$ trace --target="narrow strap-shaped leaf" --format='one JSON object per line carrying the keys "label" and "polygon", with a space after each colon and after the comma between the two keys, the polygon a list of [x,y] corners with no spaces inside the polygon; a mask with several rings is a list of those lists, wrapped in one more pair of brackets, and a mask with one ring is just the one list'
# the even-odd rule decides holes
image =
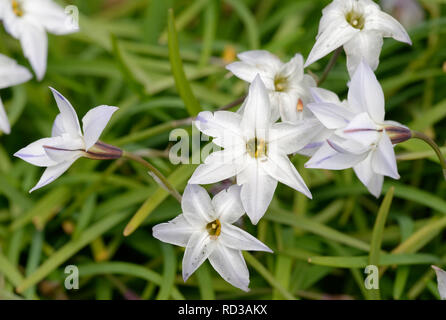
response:
{"label": "narrow strap-shaped leaf", "polygon": [[16,290],[20,293],[42,280],[59,266],[84,247],[98,237],[122,221],[128,214],[113,213],[90,227],[83,232],[80,238],[76,240],[72,240],[67,243],[57,251],[48,259],[34,272],[20,283]]}
{"label": "narrow strap-shaped leaf", "polygon": [[[98,275],[105,274],[119,274],[133,276],[137,277],[156,284],[160,286],[163,280],[161,275],[153,271],[148,268],[130,263],[114,261],[115,262],[90,263],[78,266],[80,273],[80,277],[85,277]],[[171,296],[175,299],[180,300],[184,299],[183,295],[179,292],[177,288],[173,288]]]}
{"label": "narrow strap-shaped leaf", "polygon": [[175,80],[176,87],[185,105],[188,112],[191,116],[197,115],[201,110],[200,104],[194,95],[185,74],[180,54],[178,39],[177,34],[175,27],[175,20],[174,16],[173,9],[169,9],[168,16],[168,36],[169,58],[171,65],[172,72]]}
{"label": "narrow strap-shaped leaf", "polygon": [[[369,256],[356,256],[352,257],[344,256],[316,256],[308,258],[308,262],[312,264],[340,268],[365,268],[369,263]],[[441,260],[434,255],[426,254],[380,254],[379,266],[400,265],[409,265],[428,264],[437,263]]]}
{"label": "narrow strap-shaped leaf", "polygon": [[[379,209],[373,230],[370,250],[369,255],[369,265],[379,266],[381,246],[384,228],[393,198],[394,191],[395,187],[391,187],[388,191]],[[369,299],[376,300],[380,300],[380,293],[379,289],[370,289]]]}
{"label": "narrow strap-shaped leaf", "polygon": [[[130,221],[127,225],[124,230],[124,235],[127,236],[133,233],[149,215],[155,209],[168,197],[169,193],[168,191],[161,187],[157,187],[159,188],[148,198],[134,215]],[[177,188],[188,179],[191,175],[196,166],[192,165],[183,165],[173,172],[167,179],[173,186],[175,188]]]}
{"label": "narrow strap-shaped leaf", "polygon": [[266,281],[280,293],[283,297],[289,300],[296,300],[296,297],[282,286],[274,276],[253,256],[249,253],[247,252],[243,252],[243,254],[248,264],[252,266]]}

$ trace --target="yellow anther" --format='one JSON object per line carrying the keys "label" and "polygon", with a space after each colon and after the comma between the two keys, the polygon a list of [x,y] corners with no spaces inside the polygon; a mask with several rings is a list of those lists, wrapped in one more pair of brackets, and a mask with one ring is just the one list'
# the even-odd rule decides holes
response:
{"label": "yellow anther", "polygon": [[257,159],[262,157],[266,155],[267,151],[267,145],[265,141],[261,139],[254,138],[249,141],[246,145],[247,151],[250,156]]}
{"label": "yellow anther", "polygon": [[22,17],[24,13],[22,6],[22,4],[17,0],[12,0],[12,8],[15,15],[19,17]]}
{"label": "yellow anther", "polygon": [[221,233],[221,224],[219,220],[217,218],[216,220],[207,224],[206,228],[209,234],[212,238],[217,238]]}

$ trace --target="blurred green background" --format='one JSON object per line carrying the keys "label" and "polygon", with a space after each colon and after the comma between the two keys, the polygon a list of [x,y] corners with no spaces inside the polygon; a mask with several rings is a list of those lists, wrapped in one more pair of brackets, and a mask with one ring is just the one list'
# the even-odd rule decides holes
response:
{"label": "blurred green background", "polygon": [[[170,65],[167,33],[168,9],[174,8],[180,49],[186,76],[202,109],[214,110],[243,96],[248,86],[240,80],[229,76],[224,66],[235,59],[236,53],[252,49],[267,49],[286,61],[298,51],[306,57],[313,46],[322,9],[329,1],[299,0],[79,0],[58,2],[63,5],[74,4],[79,8],[81,32],[67,36],[49,36],[48,72],[42,82],[35,81],[0,92],[13,126],[11,136],[0,136],[0,298],[55,299],[361,299],[380,297],[384,299],[435,299],[439,297],[431,264],[444,267],[446,263],[446,185],[433,152],[422,142],[409,141],[397,147],[401,180],[385,179],[384,193],[391,190],[385,203],[370,196],[351,170],[336,172],[303,169],[305,157],[295,156],[293,160],[313,193],[313,201],[283,185],[279,185],[266,217],[255,227],[246,219],[240,225],[275,250],[275,254],[255,253],[245,255],[251,274],[250,293],[244,293],[223,281],[207,262],[185,283],[181,278],[181,262],[184,249],[161,243],[151,236],[151,226],[166,221],[181,213],[180,205],[153,181],[142,166],[124,161],[104,162],[80,159],[57,181],[29,196],[28,191],[38,180],[43,170],[11,156],[18,150],[33,141],[50,135],[52,122],[59,112],[47,86],[53,86],[69,99],[81,118],[90,108],[103,104],[119,106],[120,110],[114,115],[101,139],[144,156],[181,191],[196,166],[190,165],[172,165],[166,156],[169,132],[178,124],[174,121],[190,116],[176,88]],[[406,23],[413,47],[386,38],[376,74],[385,91],[387,117],[424,132],[444,147],[446,136],[446,0],[421,0],[415,8],[408,5],[413,1],[384,1],[399,6],[392,9],[393,16]],[[382,240],[380,292],[364,289],[364,268]],[[346,97],[348,76],[342,54],[323,87]],[[0,52],[16,59],[23,65],[29,67],[18,43],[0,27]],[[80,271],[80,290],[65,290],[66,265],[77,265]],[[138,210],[148,215],[141,226],[127,238],[123,234],[124,228]],[[372,233],[380,206],[382,216],[389,212],[384,231]],[[310,66],[311,72],[320,76],[330,56]]]}

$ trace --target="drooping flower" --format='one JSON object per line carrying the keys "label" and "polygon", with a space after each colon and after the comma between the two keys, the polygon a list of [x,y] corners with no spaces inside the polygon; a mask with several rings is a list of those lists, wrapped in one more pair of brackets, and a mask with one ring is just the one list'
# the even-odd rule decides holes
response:
{"label": "drooping flower", "polygon": [[153,229],[153,236],[159,240],[186,248],[183,259],[182,268],[183,278],[185,282],[207,258],[215,270],[230,284],[245,291],[249,291],[249,272],[241,252],[243,250],[273,252],[267,246],[248,233],[232,225],[243,216],[244,211],[240,198],[240,187],[234,185],[220,192],[211,200],[205,189],[197,185],[188,185],[184,192],[181,205],[183,213],[171,221],[157,225]]}
{"label": "drooping flower", "polygon": [[4,26],[7,32],[20,41],[25,57],[29,60],[38,80],[42,80],[46,72],[47,62],[48,41],[46,32],[58,35],[65,35],[79,30],[69,23],[70,17],[65,13],[64,9],[51,0],[1,0],[0,7],[0,19],[4,21]]}
{"label": "drooping flower", "polygon": [[[4,55],[0,54],[0,89],[11,87],[28,81],[32,78],[32,74],[24,67],[18,65],[16,61]],[[0,100],[0,130],[7,134],[11,133],[10,132],[10,126],[1,98]]]}
{"label": "drooping flower", "polygon": [[284,122],[272,124],[271,119],[271,111],[268,93],[260,77],[258,75],[250,86],[248,97],[245,101],[245,109],[243,115],[226,111],[218,111],[214,113],[206,111],[199,114],[195,123],[198,129],[205,134],[214,138],[213,143],[225,149],[210,154],[196,170],[188,183],[193,184],[212,184],[236,176],[237,184],[242,186],[241,191],[241,199],[245,210],[253,223],[256,224],[265,213],[271,201],[278,182],[279,181],[293,188],[311,198],[311,194],[305,183],[287,156],[298,151],[307,145],[319,132],[319,120],[308,121],[298,124],[293,124]]}
{"label": "drooping flower", "polygon": [[335,170],[340,170],[353,167],[357,176],[373,195],[378,197],[382,191],[383,176],[388,176],[398,180],[399,178],[394,150],[394,144],[402,142],[411,137],[411,131],[406,127],[396,122],[384,120],[385,113],[384,108],[385,103],[382,89],[373,72],[366,63],[361,62],[351,80],[347,103],[334,103],[318,96],[314,90],[316,102],[308,105],[310,109],[327,128],[333,130],[332,135],[304,166],[308,168],[317,168]]}
{"label": "drooping flower", "polygon": [[442,300],[446,300],[446,272],[443,270],[435,266],[432,266],[432,267],[435,271],[437,276],[438,288],[439,293]]}
{"label": "drooping flower", "polygon": [[303,61],[302,55],[296,54],[288,63],[284,63],[276,56],[265,50],[255,50],[239,53],[238,58],[242,61],[233,62],[225,67],[239,78],[250,83],[259,75],[269,93],[272,108],[271,119],[275,123],[280,117],[283,121],[296,122],[312,115],[304,108],[311,98],[309,87],[315,87],[316,83],[310,75],[304,74]]}
{"label": "drooping flower", "polygon": [[371,0],[335,0],[323,10],[323,15],[321,19],[316,43],[312,49],[306,62],[305,67],[315,62],[336,49],[343,46],[347,56],[347,67],[350,75],[352,76],[360,61],[364,59],[374,71],[378,67],[379,61],[379,57],[383,43],[383,37],[391,37],[398,41],[403,42],[408,44],[412,44],[410,38],[402,25],[394,18],[381,10],[379,6]]}
{"label": "drooping flower", "polygon": [[49,138],[44,138],[32,143],[26,147],[18,151],[14,155],[34,165],[42,167],[47,167],[40,180],[35,187],[30,190],[31,192],[44,186],[50,183],[62,175],[75,161],[81,157],[86,157],[99,160],[120,158],[123,152],[117,148],[98,141],[99,137],[109,121],[114,112],[119,109],[116,107],[103,105],[92,109],[83,117],[83,134],[81,130],[76,112],[69,101],[53,88],[51,89],[61,114],[56,117],[52,130],[52,136]]}

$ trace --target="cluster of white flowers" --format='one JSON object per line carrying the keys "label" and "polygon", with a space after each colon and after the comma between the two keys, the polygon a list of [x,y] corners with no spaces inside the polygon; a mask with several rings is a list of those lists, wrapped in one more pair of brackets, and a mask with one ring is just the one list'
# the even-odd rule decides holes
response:
{"label": "cluster of white flowers", "polygon": [[[411,43],[406,31],[395,19],[384,13],[372,0],[335,0],[324,9],[316,42],[305,64],[302,55],[297,54],[286,64],[272,54],[261,50],[245,52],[238,55],[240,60],[226,66],[235,76],[250,83],[247,98],[237,112],[223,111],[201,112],[193,123],[202,133],[213,138],[213,143],[224,150],[211,153],[192,175],[182,197],[182,214],[169,222],[153,227],[153,235],[160,240],[186,248],[183,260],[183,277],[185,282],[206,259],[223,278],[234,286],[247,291],[249,284],[249,273],[241,251],[248,250],[272,252],[269,248],[248,233],[233,225],[246,213],[253,224],[257,224],[267,211],[279,181],[311,198],[311,192],[288,156],[296,153],[311,157],[305,166],[311,168],[338,170],[353,168],[360,180],[376,198],[381,194],[384,176],[399,179],[393,145],[411,138],[411,130],[398,123],[385,120],[385,104],[383,91],[373,72],[377,67],[384,37],[392,37],[402,42]],[[76,113],[69,101],[52,88],[60,113],[55,120],[51,137],[39,140],[17,152],[16,156],[34,165],[48,168],[32,191],[58,179],[80,156],[95,159],[115,159],[122,156],[122,150],[97,141],[117,107],[99,106],[89,111],[83,119],[83,134]],[[21,41],[25,54],[40,80],[45,73],[47,48],[46,31],[57,34],[64,34],[74,31],[64,28],[65,12],[49,0],[0,0],[1,17],[8,32]],[[341,101],[335,93],[318,87],[312,76],[304,73],[304,68],[342,46],[347,54],[347,68],[351,77],[347,100]],[[30,78],[30,72],[9,59],[0,56],[0,88],[26,81]],[[233,177],[235,184],[211,198],[201,185],[217,183]],[[6,132],[10,129],[5,122],[4,111],[0,107],[0,127]]]}
{"label": "cluster of white flowers", "polygon": [[[239,250],[255,250],[270,251],[263,245],[232,225],[245,211],[252,223],[257,224],[267,210],[279,181],[311,198],[311,194],[304,181],[290,160],[288,156],[296,153],[311,156],[305,167],[336,170],[353,168],[360,180],[376,198],[380,195],[384,176],[399,178],[393,144],[407,140],[411,134],[409,129],[398,123],[384,120],[384,93],[373,72],[377,67],[384,37],[392,37],[400,41],[411,43],[406,31],[396,20],[384,12],[372,0],[335,0],[324,9],[316,42],[305,64],[302,55],[297,54],[286,64],[273,54],[261,50],[244,52],[238,55],[239,60],[226,66],[237,77],[250,83],[248,95],[238,112],[221,111],[200,113],[195,122],[196,127],[204,134],[213,138],[213,143],[224,149],[210,154],[194,173],[184,194],[182,204],[183,214],[171,221],[154,227],[153,233],[156,238],[166,242],[186,247],[183,263],[183,277],[185,281],[207,258],[224,279],[242,290],[248,290],[249,274]],[[316,82],[311,76],[304,73],[304,68],[343,45],[347,56],[347,68],[351,78],[347,100],[341,102],[335,93],[317,87]],[[216,183],[234,177],[237,184],[217,194],[211,202],[205,190],[197,185]],[[224,215],[231,212],[230,219]]]}
{"label": "cluster of white flowers", "polygon": [[[19,39],[25,56],[29,61],[35,73],[38,80],[42,80],[46,72],[47,62],[47,53],[48,49],[46,32],[58,35],[62,35],[72,33],[77,31],[72,24],[66,23],[69,19],[63,8],[58,5],[51,0],[0,0],[0,20],[2,21],[6,31],[14,38]],[[32,78],[31,73],[24,67],[18,65],[16,61],[0,54],[0,89],[6,88],[27,82]],[[0,101],[0,130],[7,134],[10,134],[10,125],[1,100]]]}

